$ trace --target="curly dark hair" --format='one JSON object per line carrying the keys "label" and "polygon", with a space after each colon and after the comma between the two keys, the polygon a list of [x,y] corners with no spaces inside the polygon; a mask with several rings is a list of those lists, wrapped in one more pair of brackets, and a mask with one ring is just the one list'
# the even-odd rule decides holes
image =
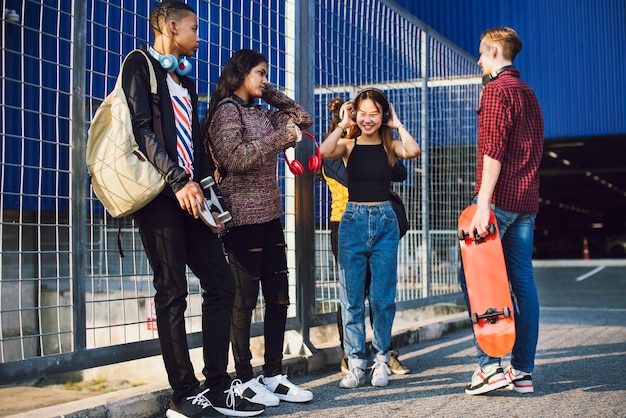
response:
{"label": "curly dark hair", "polygon": [[341,97],[334,97],[329,103],[328,108],[333,114],[332,118],[329,124],[328,130],[326,136],[330,135],[330,134],[337,126],[341,121],[340,114],[339,114],[341,107],[346,101]]}

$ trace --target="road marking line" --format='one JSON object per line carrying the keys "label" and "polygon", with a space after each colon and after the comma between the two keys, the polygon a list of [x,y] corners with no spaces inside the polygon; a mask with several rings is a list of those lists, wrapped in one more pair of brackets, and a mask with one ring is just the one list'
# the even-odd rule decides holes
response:
{"label": "road marking line", "polygon": [[570,311],[574,310],[579,311],[587,311],[610,312],[626,312],[626,308],[594,308],[586,307],[573,306],[569,307],[540,307],[540,310],[545,310],[566,311]]}
{"label": "road marking line", "polygon": [[576,278],[577,283],[578,282],[584,280],[589,277],[599,272],[605,268],[605,266],[599,266],[591,271]]}

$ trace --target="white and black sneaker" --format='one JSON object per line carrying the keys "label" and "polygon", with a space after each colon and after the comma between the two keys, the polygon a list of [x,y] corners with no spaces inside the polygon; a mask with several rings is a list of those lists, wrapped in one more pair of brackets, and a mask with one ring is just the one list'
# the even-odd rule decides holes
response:
{"label": "white and black sneaker", "polygon": [[188,395],[178,402],[171,401],[170,406],[166,413],[166,418],[193,418],[222,417],[223,414],[214,409],[211,403],[205,395],[209,390],[198,387],[188,394]]}
{"label": "white and black sneaker", "polygon": [[204,394],[206,396],[215,410],[224,415],[232,417],[250,417],[262,414],[265,410],[265,405],[254,403],[241,396],[238,389],[241,383],[241,382],[238,378],[231,383],[230,387],[222,391],[211,391]]}
{"label": "white and black sneaker", "polygon": [[313,395],[311,391],[299,388],[299,387],[288,380],[287,375],[280,375],[269,377],[258,376],[259,382],[263,383],[267,389],[282,401],[292,402],[296,402],[298,403],[311,401],[313,399]]}
{"label": "white and black sneaker", "polygon": [[530,393],[534,392],[533,382],[531,373],[526,372],[516,369],[510,366],[505,369],[504,373],[507,380],[509,384],[509,389],[513,390],[519,393]]}
{"label": "white and black sneaker", "polygon": [[238,390],[241,395],[242,396],[252,402],[264,405],[268,407],[278,406],[281,400],[273,393],[268,390],[264,384],[260,382],[261,375],[259,378],[253,378],[246,382],[239,385]]}
{"label": "white and black sneaker", "polygon": [[498,389],[508,387],[509,383],[504,374],[502,367],[498,364],[494,364],[481,368],[479,367],[474,373],[470,382],[465,389],[465,393],[471,395],[483,394]]}

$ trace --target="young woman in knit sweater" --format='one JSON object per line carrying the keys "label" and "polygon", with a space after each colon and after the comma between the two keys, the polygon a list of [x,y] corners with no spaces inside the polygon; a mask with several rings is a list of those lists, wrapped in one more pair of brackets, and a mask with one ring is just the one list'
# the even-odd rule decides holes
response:
{"label": "young woman in knit sweater", "polygon": [[[237,376],[243,382],[240,388],[243,396],[254,402],[270,406],[277,406],[280,400],[292,402],[307,402],[313,398],[313,394],[292,384],[282,372],[282,354],[289,298],[286,247],[281,220],[283,211],[277,176],[278,154],[295,145],[300,130],[312,125],[312,119],[303,107],[275,88],[267,81],[268,67],[266,58],[257,51],[244,49],[235,52],[225,66],[211,96],[210,105],[204,122],[205,144],[216,161],[222,178],[219,189],[232,216],[223,239],[235,280],[235,299],[231,329],[231,340]],[[251,364],[250,331],[252,314],[257,302],[260,283],[265,301],[264,329],[265,351],[264,375],[255,378]],[[259,97],[276,109],[271,110],[256,103]]]}

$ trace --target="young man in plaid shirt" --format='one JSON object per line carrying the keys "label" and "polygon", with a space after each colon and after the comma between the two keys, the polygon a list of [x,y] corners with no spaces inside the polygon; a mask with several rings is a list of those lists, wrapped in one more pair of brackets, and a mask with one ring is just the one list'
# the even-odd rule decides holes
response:
{"label": "young man in plaid shirt", "polygon": [[[469,395],[479,394],[506,387],[522,393],[534,392],[532,376],[538,336],[539,306],[532,265],[533,239],[535,218],[538,211],[539,187],[538,170],[543,152],[544,124],[541,110],[534,92],[520,77],[520,73],[513,65],[513,61],[522,48],[522,43],[517,33],[509,27],[496,27],[486,30],[481,36],[478,65],[482,68],[484,86],[478,111],[478,144],[477,179],[473,199],[478,207],[470,225],[470,231],[476,230],[480,236],[486,236],[489,221],[490,209],[494,210],[499,227],[515,308],[516,339],[511,355],[511,365],[503,370],[500,359],[488,356],[477,346],[479,367],[464,391]],[[464,272],[461,268],[460,281],[467,302],[467,295]]]}

